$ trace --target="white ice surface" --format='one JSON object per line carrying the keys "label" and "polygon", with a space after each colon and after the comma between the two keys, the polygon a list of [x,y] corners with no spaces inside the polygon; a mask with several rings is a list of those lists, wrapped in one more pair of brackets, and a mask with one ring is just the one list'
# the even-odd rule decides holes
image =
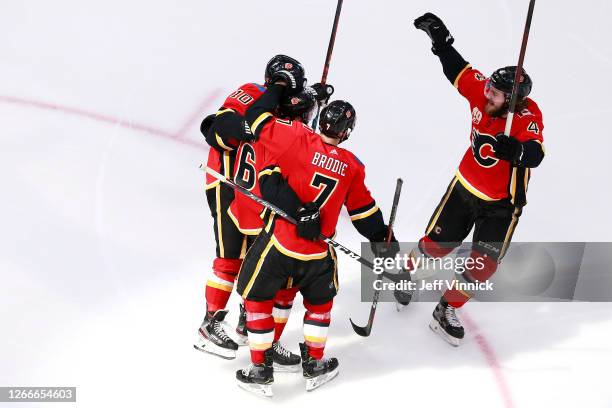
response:
{"label": "white ice surface", "polygon": [[[307,395],[300,375],[277,375],[274,401],[264,401],[241,392],[234,383],[234,371],[248,364],[248,351],[242,348],[236,361],[224,361],[195,351],[191,345],[203,312],[203,289],[215,251],[211,223],[203,191],[203,176],[197,167],[208,154],[197,128],[204,113],[214,111],[226,94],[244,82],[261,81],[266,60],[277,52],[291,54],[305,63],[311,83],[320,75],[336,2],[326,1],[55,1],[4,2],[0,16],[0,125],[0,323],[0,386],[78,386],[78,407],[176,407],[282,405],[315,406],[400,404],[421,407],[610,407],[609,367],[612,363],[612,307],[608,304],[468,304],[462,316],[473,323],[463,346],[455,350],[433,335],[427,326],[433,304],[415,304],[399,315],[390,304],[380,305],[372,336],[363,340],[352,333],[348,317],[364,323],[370,305],[359,303],[359,265],[341,257],[341,291],[335,302],[327,352],[340,359],[340,377]],[[396,236],[406,241],[418,239],[468,144],[469,109],[444,76],[424,34],[413,29],[411,20],[429,9],[444,18],[465,58],[485,73],[516,62],[527,1],[346,1],[329,77],[339,97],[352,101],[358,110],[358,126],[347,145],[367,166],[367,181],[387,215],[396,176],[404,177],[405,187],[397,220]],[[535,82],[533,95],[544,112],[547,158],[534,172],[527,206],[514,238],[523,241],[612,241],[609,186],[611,141],[607,118],[612,112],[610,2],[602,0],[576,2],[538,1],[525,66]],[[286,332],[284,343],[296,352],[303,309],[298,300]],[[357,250],[361,239],[343,217],[337,239]],[[235,294],[229,308],[236,311]]]}

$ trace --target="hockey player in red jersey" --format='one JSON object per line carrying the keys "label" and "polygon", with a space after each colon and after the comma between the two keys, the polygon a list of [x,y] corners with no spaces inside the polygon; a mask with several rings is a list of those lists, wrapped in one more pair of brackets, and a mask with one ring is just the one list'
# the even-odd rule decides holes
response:
{"label": "hockey player in red jersey", "polygon": [[[206,300],[206,310],[205,317],[198,331],[198,340],[194,347],[199,350],[204,351],[230,359],[234,358],[239,345],[230,338],[224,330],[222,323],[227,313],[225,309],[231,293],[246,250],[254,238],[244,234],[237,228],[227,212],[228,208],[234,197],[234,191],[207,174],[206,179],[206,196],[214,223],[214,231],[216,243],[216,258],[213,262],[213,273],[207,281],[205,294]],[[216,114],[207,116],[202,123],[201,130],[211,147],[208,158],[207,166],[230,178],[233,173],[236,149],[241,141],[250,140],[251,135],[245,131],[243,116],[249,106],[263,94],[265,87],[254,83],[249,83],[240,87],[228,96]],[[298,92],[302,90],[305,79],[303,66],[293,58],[283,55],[277,55],[268,62],[265,73],[265,84],[276,78],[283,78],[289,85],[290,92]],[[244,318],[237,328],[238,334],[244,334]]]}
{"label": "hockey player in red jersey", "polygon": [[[338,372],[338,359],[323,357],[333,300],[338,287],[336,258],[333,249],[318,238],[319,234],[333,236],[342,205],[347,207],[353,223],[359,232],[373,242],[382,242],[388,232],[382,214],[364,183],[365,166],[351,153],[337,145],[348,138],[355,125],[355,109],[346,101],[333,101],[321,111],[320,135],[299,120],[289,121],[274,117],[272,113],[285,88],[282,84],[275,84],[247,111],[246,118],[257,141],[252,145],[262,146],[256,159],[258,180],[263,198],[280,207],[299,221],[296,227],[272,213],[267,217],[264,228],[245,258],[239,276],[237,289],[244,299],[247,312],[247,327],[252,364],[247,368],[236,372],[238,384],[247,390],[270,396],[274,370],[271,361],[274,324],[272,313],[274,296],[288,279],[300,290],[306,310],[304,318],[304,343],[300,344],[303,372],[308,390],[314,389],[335,377]],[[393,246],[375,247],[379,256],[394,256],[400,248],[393,237]],[[288,97],[290,103],[299,103],[296,97]]]}
{"label": "hockey player in red jersey", "polygon": [[[301,360],[299,356],[285,349],[279,342],[289,317],[298,288],[289,279],[275,295],[272,316],[274,320],[274,339],[272,344],[274,369],[278,371],[298,371]],[[305,88],[304,91],[284,100],[278,107],[276,114],[278,118],[285,120],[294,120],[308,123],[316,102],[327,100],[333,91],[333,87],[315,84],[313,88]],[[257,195],[261,195],[257,178],[258,171],[257,158],[264,157],[265,143],[250,143],[245,141],[241,143],[237,151],[234,178],[236,182]],[[228,210],[228,214],[240,231],[249,235],[257,235],[263,227],[263,220],[268,216],[263,206],[243,195],[237,193]]]}
{"label": "hockey player in red jersey", "polygon": [[[470,140],[471,145],[467,150],[452,181],[428,224],[425,234],[419,241],[418,249],[423,255],[431,257],[442,257],[447,255],[463,241],[474,227],[471,258],[481,260],[458,277],[468,282],[485,281],[493,275],[507,250],[526,200],[527,185],[530,177],[530,169],[538,166],[544,157],[542,115],[536,103],[528,97],[532,87],[532,81],[525,71],[521,72],[516,112],[509,136],[503,135],[516,68],[510,66],[496,70],[489,78],[467,63],[453,46],[454,39],[440,18],[428,12],[414,21],[415,27],[426,32],[432,41],[432,51],[441,61],[445,75],[469,103],[472,116]],[[458,346],[464,335],[464,330],[454,310],[464,305],[472,295],[458,289],[449,289],[444,294],[435,309],[430,327],[452,345]]]}

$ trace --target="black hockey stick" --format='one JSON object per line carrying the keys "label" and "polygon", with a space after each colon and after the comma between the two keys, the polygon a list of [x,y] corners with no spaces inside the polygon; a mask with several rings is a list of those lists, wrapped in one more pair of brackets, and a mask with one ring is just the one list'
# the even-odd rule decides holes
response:
{"label": "black hockey stick", "polygon": [[343,2],[343,0],[338,0],[332,30],[328,47],[322,75],[321,84],[326,84],[327,77],[328,73],[335,41],[339,20],[340,15]]}
{"label": "black hockey stick", "polygon": [[[336,36],[343,0],[338,0],[331,34],[329,42],[325,61],[321,80],[320,84],[325,85],[327,79]],[[312,128],[316,129],[318,122],[320,111],[320,104],[317,108],[317,113],[315,117],[312,122]],[[333,86],[331,91],[333,92]]]}
{"label": "black hockey stick", "polygon": [[509,137],[511,129],[518,95],[518,89],[522,73],[522,69],[526,52],[529,35],[533,14],[535,4],[535,0],[530,0],[523,36],[514,82],[509,106],[507,119],[504,134]]}
{"label": "black hockey stick", "polygon": [[[371,332],[378,301],[380,294],[380,290],[376,289],[373,297],[368,320],[367,326],[357,326],[350,318],[350,321],[354,331],[359,335],[365,337],[369,336]],[[397,181],[390,217],[388,225],[387,244],[389,244],[393,235],[393,226],[395,219],[403,182],[402,178],[398,178]],[[382,280],[382,276],[377,277],[377,282]]]}
{"label": "black hockey stick", "polygon": [[[220,181],[224,183],[253,200],[272,211],[295,226],[298,222],[291,216],[281,209],[258,196],[212,169],[202,164],[200,168]],[[334,240],[321,234],[320,233],[319,238],[336,249],[339,250],[362,264],[372,270],[374,270],[374,264],[353,251]],[[396,283],[407,279],[404,274],[392,274],[384,270],[380,275]]]}

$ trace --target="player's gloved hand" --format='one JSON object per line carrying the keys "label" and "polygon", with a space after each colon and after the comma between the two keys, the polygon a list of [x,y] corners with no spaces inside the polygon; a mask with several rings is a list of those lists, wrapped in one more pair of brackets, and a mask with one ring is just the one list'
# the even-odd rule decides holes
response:
{"label": "player's gloved hand", "polygon": [[200,128],[200,130],[203,136],[206,137],[208,133],[214,122],[216,116],[215,114],[211,114],[207,116],[206,116],[202,122]]}
{"label": "player's gloved hand", "polygon": [[287,88],[287,93],[291,94],[295,94],[300,92],[303,90],[306,83],[306,79],[302,69],[296,67],[288,68],[284,67],[280,68],[271,74],[271,80],[273,84],[279,81],[284,82]]}
{"label": "player's gloved hand", "polygon": [[309,202],[298,208],[296,217],[297,223],[297,235],[302,238],[314,241],[314,240],[318,239],[320,232],[320,214],[318,205],[313,202]]}
{"label": "player's gloved hand", "polygon": [[242,132],[240,132],[239,137],[241,141],[249,142],[249,143],[257,140],[256,136],[253,134],[249,125],[246,120],[242,120],[243,125],[243,129],[244,128]]}
{"label": "player's gloved hand", "polygon": [[453,45],[454,39],[440,18],[429,12],[415,19],[414,24],[416,28],[425,31],[432,41],[432,52],[435,54]]}
{"label": "player's gloved hand", "polygon": [[399,244],[396,238],[392,232],[391,239],[389,243],[386,242],[388,233],[388,227],[384,228],[386,229],[380,231],[374,238],[370,243],[372,251],[375,257],[380,258],[394,258],[400,250]]}
{"label": "player's gloved hand", "polygon": [[314,83],[311,87],[314,91],[315,98],[319,103],[324,102],[326,105],[334,91],[334,87],[332,85],[328,84]]}
{"label": "player's gloved hand", "polygon": [[496,145],[494,149],[495,156],[501,160],[505,160],[509,162],[514,165],[518,164],[523,154],[523,145],[518,140],[513,137],[501,133],[496,136]]}

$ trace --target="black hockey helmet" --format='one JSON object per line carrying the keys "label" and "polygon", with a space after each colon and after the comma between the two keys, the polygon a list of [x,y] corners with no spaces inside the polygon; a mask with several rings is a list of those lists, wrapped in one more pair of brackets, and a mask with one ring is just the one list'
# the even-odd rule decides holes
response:
{"label": "black hockey helmet", "polygon": [[322,134],[329,137],[340,139],[340,143],[344,141],[348,138],[356,123],[356,111],[350,103],[342,100],[335,100],[326,106],[321,112],[319,122],[319,128]]}
{"label": "black hockey helmet", "polygon": [[279,116],[292,120],[299,119],[306,124],[310,121],[316,102],[313,91],[309,88],[307,88],[294,95],[289,95],[282,97],[279,103],[278,110]]}
{"label": "black hockey helmet", "polygon": [[[490,84],[495,88],[505,93],[508,101],[511,95],[517,68],[516,66],[507,66],[496,70],[490,77]],[[526,97],[530,94],[533,84],[531,79],[523,68],[521,78],[518,88],[518,100],[524,99]]]}
{"label": "black hockey helmet", "polygon": [[287,70],[291,72],[297,72],[299,77],[305,78],[305,71],[301,63],[295,59],[291,57],[284,55],[280,54],[275,56],[269,60],[266,66],[265,75],[265,80],[266,84],[268,83],[274,73],[280,70]]}

